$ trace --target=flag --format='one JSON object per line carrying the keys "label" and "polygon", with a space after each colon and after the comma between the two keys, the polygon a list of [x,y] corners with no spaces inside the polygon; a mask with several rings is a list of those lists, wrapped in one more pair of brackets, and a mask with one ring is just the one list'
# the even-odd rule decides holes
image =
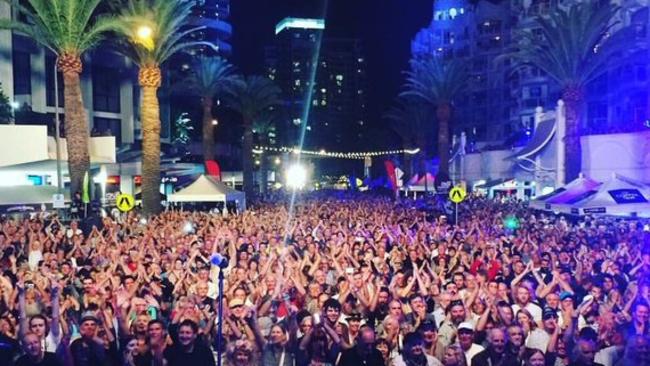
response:
{"label": "flag", "polygon": [[83,179],[82,192],[82,202],[86,204],[90,202],[89,181],[89,175],[87,171],[86,171]]}
{"label": "flag", "polygon": [[396,172],[394,163],[390,160],[386,160],[384,163],[387,174],[391,188],[394,192],[398,190]]}

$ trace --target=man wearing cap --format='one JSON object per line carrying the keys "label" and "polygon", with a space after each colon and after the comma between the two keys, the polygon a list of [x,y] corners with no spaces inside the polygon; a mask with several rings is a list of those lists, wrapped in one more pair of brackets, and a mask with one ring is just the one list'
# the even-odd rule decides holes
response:
{"label": "man wearing cap", "polygon": [[109,366],[109,360],[105,352],[104,344],[97,338],[96,339],[98,318],[91,312],[86,312],[82,317],[80,323],[80,330],[81,337],[72,342],[70,346],[70,350],[74,366]]}
{"label": "man wearing cap", "polygon": [[554,309],[549,307],[545,307],[543,311],[543,321],[542,319],[543,327],[542,326],[543,332],[539,331],[531,332],[530,335],[526,341],[526,347],[538,349],[545,353],[546,353],[549,342],[553,334],[559,326],[558,323],[558,318],[557,311]]}
{"label": "man wearing cap", "polygon": [[353,312],[348,316],[346,317],[346,321],[348,325],[348,336],[346,340],[351,345],[355,344],[359,334],[361,323],[362,318],[359,312]]}
{"label": "man wearing cap", "polygon": [[442,366],[442,363],[437,359],[432,356],[426,354],[424,350],[424,343],[422,338],[419,333],[415,332],[407,334],[404,338],[404,348],[402,353],[396,357],[393,363],[393,366],[410,366],[414,365],[421,366]]}
{"label": "man wearing cap", "polygon": [[438,359],[441,360],[444,358],[444,346],[440,342],[438,338],[437,331],[434,320],[426,320],[418,327],[417,331],[421,334],[424,344],[425,353]]}
{"label": "man wearing cap", "polygon": [[461,300],[453,300],[447,308],[447,318],[442,323],[438,331],[438,336],[443,347],[446,347],[454,342],[457,332],[458,325],[465,321],[466,321],[466,313],[465,306]]}
{"label": "man wearing cap", "polygon": [[458,327],[457,341],[464,353],[466,359],[467,365],[471,365],[472,360],[475,355],[483,351],[485,349],[481,345],[474,343],[474,327],[471,323],[467,322],[462,322]]}

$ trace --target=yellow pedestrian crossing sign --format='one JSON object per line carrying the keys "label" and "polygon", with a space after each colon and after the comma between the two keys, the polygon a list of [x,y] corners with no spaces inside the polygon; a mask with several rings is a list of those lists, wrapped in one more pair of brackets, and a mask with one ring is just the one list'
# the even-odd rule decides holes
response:
{"label": "yellow pedestrian crossing sign", "polygon": [[123,193],[116,196],[116,205],[119,210],[123,212],[127,212],[133,209],[135,205],[135,200],[133,196],[129,194]]}
{"label": "yellow pedestrian crossing sign", "polygon": [[464,188],[460,186],[454,186],[449,192],[449,198],[452,202],[457,204],[462,202],[465,199],[467,194]]}

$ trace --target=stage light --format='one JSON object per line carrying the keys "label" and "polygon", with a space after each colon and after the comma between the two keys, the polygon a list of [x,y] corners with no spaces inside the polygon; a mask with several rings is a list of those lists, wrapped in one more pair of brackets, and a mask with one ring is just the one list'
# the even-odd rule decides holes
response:
{"label": "stage light", "polygon": [[298,164],[294,164],[287,169],[285,175],[286,183],[289,188],[296,189],[300,189],[304,188],[307,182],[307,170],[302,166]]}
{"label": "stage light", "polygon": [[515,230],[519,228],[519,222],[516,216],[509,216],[505,218],[503,223],[505,228],[509,230]]}

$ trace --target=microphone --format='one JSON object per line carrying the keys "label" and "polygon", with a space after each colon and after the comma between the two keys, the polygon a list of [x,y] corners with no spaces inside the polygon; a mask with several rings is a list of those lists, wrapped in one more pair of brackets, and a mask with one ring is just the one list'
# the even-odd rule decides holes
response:
{"label": "microphone", "polygon": [[228,259],[220,254],[218,253],[213,253],[210,258],[210,261],[212,265],[218,267],[222,269],[228,267]]}

